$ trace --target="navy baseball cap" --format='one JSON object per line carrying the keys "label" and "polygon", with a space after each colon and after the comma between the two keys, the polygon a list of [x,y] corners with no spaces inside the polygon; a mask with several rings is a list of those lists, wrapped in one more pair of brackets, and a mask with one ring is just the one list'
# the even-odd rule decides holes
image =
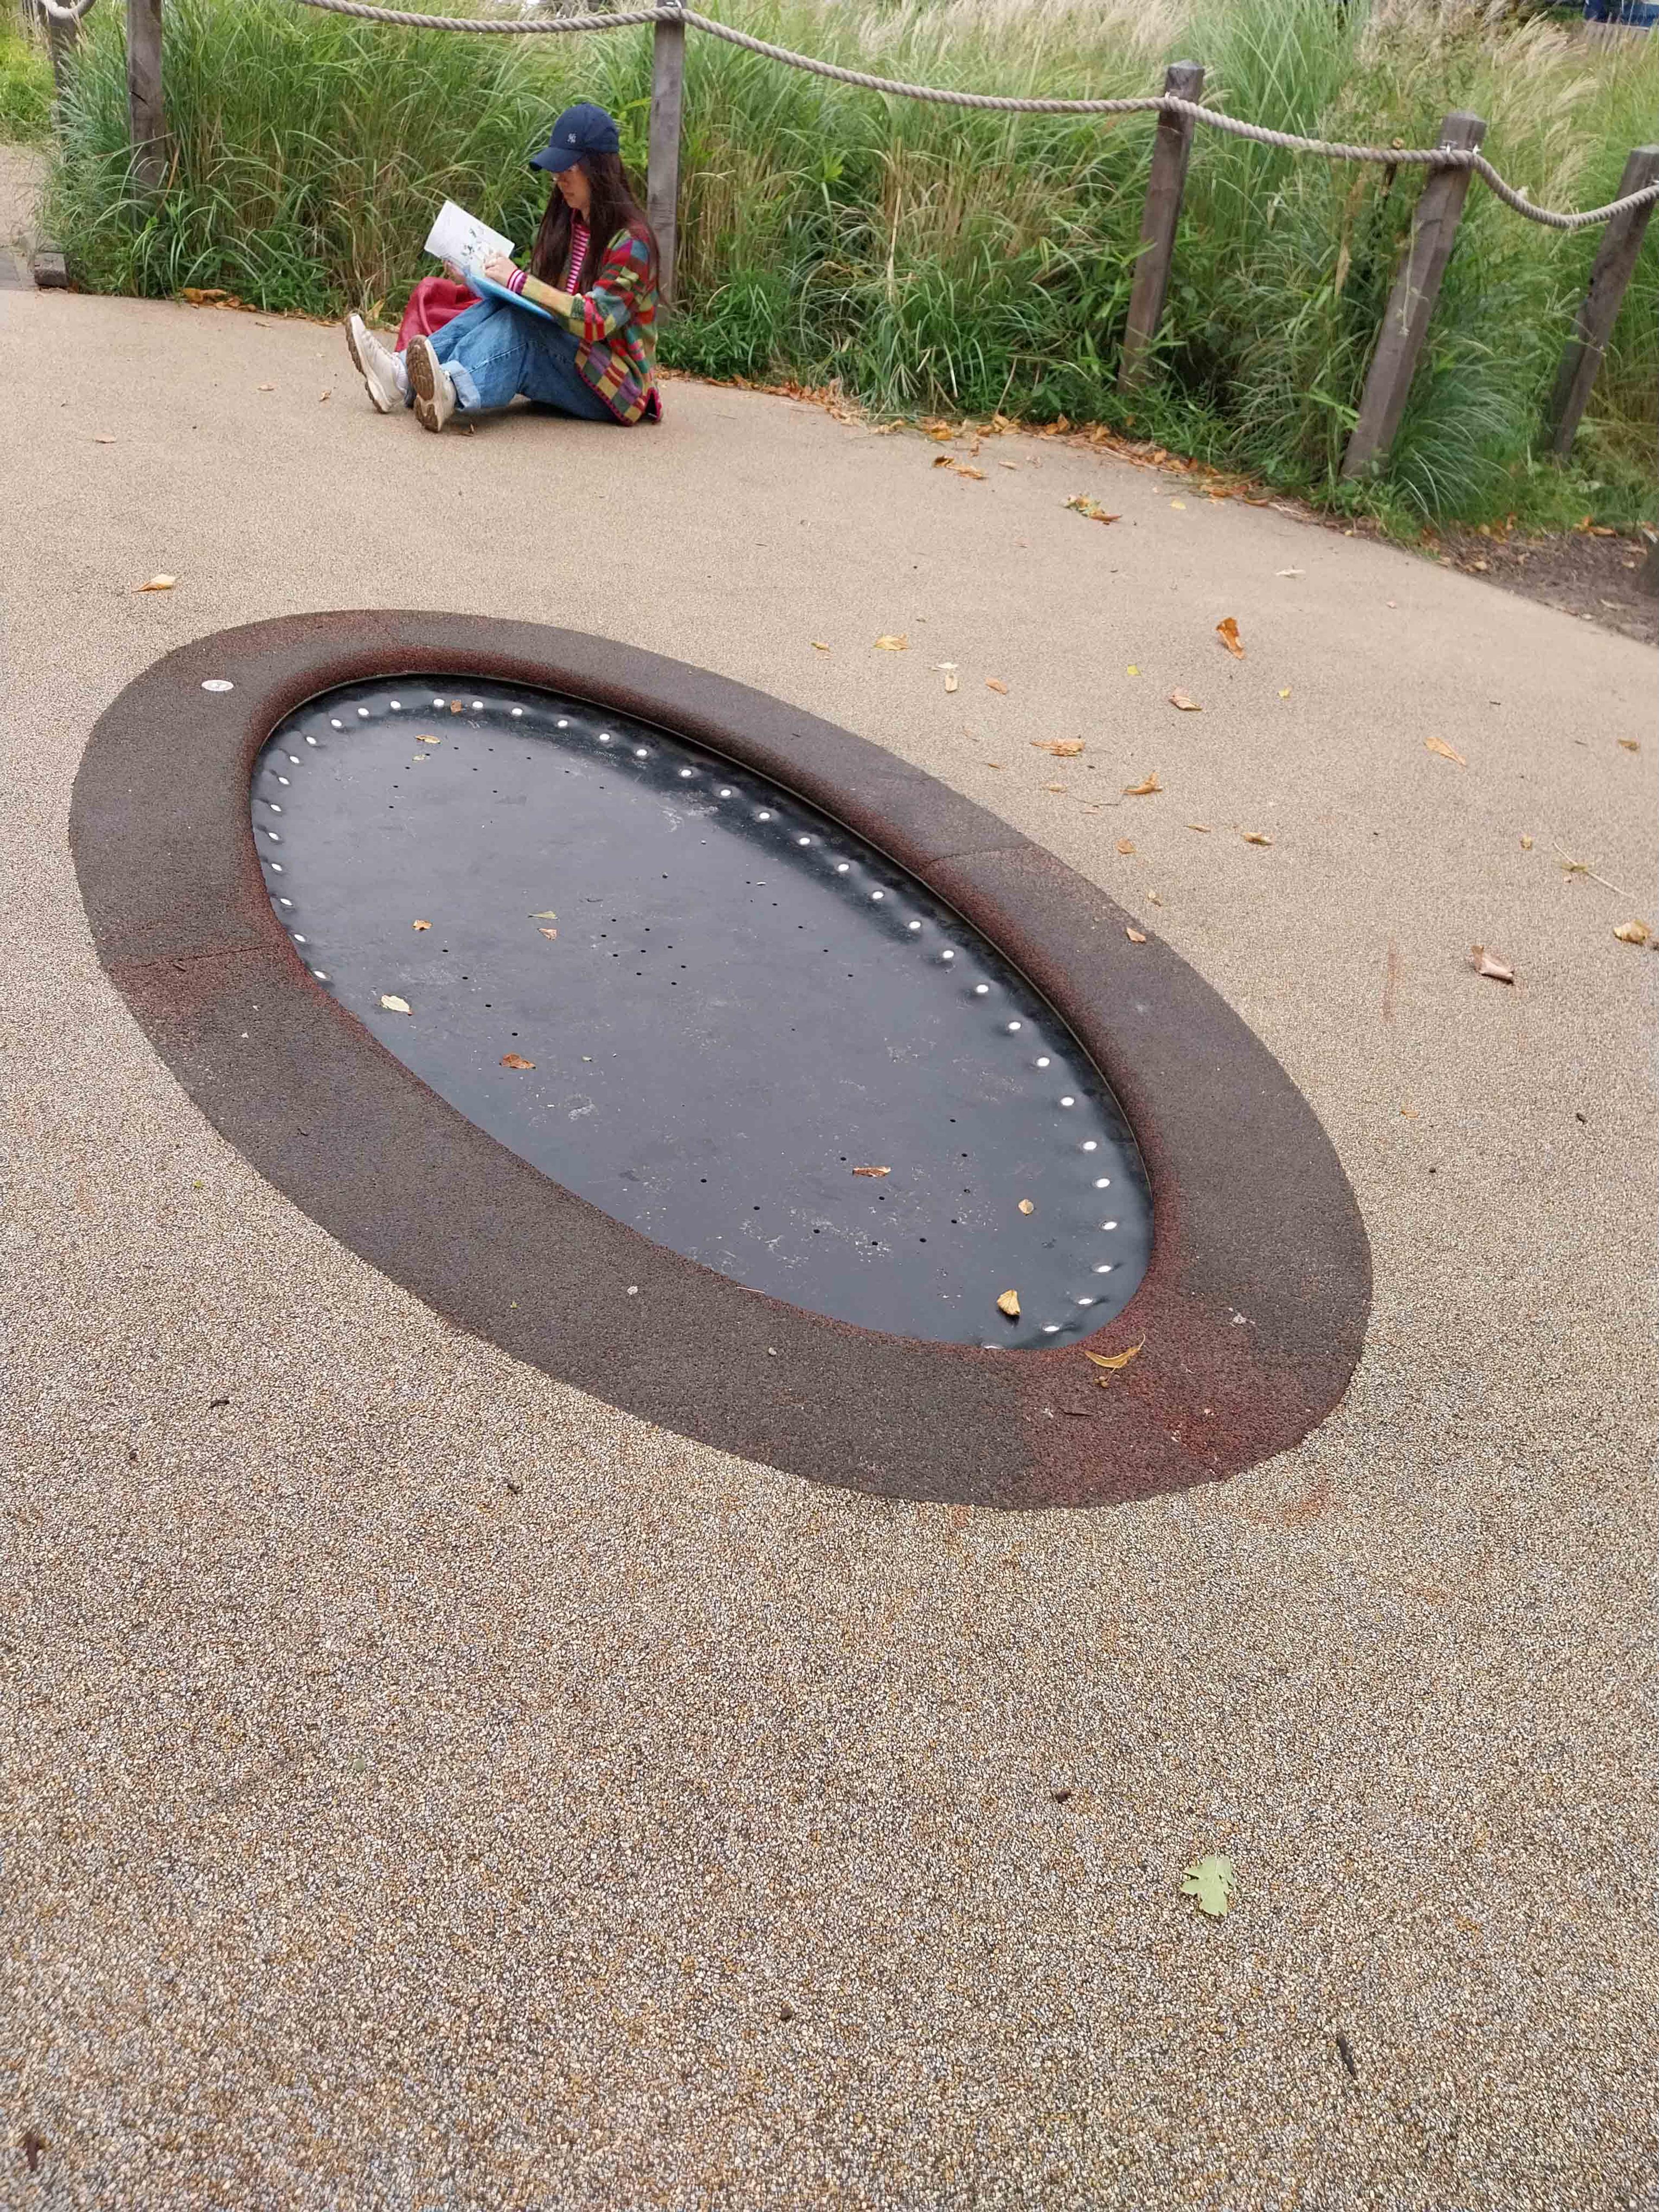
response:
{"label": "navy baseball cap", "polygon": [[595,104],[584,102],[566,110],[556,121],[546,149],[531,157],[530,166],[556,173],[574,167],[586,154],[618,154],[620,143],[617,125],[608,112]]}

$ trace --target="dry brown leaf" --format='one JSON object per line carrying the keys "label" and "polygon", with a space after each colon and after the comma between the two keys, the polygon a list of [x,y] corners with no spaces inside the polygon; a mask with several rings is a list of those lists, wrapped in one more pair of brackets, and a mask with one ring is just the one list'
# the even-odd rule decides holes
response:
{"label": "dry brown leaf", "polygon": [[1273,837],[1270,835],[1255,830],[1242,830],[1240,833],[1243,841],[1255,846],[1268,847],[1273,843]]}
{"label": "dry brown leaf", "polygon": [[417,932],[423,932],[429,931],[432,927],[428,920],[414,920],[411,924],[411,927]]}
{"label": "dry brown leaf", "polygon": [[1126,926],[1125,934],[1129,942],[1137,945],[1143,945],[1149,941],[1146,933],[1141,932],[1132,926]]}
{"label": "dry brown leaf", "polygon": [[935,469],[950,468],[954,465],[952,457],[947,453],[939,453],[934,459],[931,465]]}
{"label": "dry brown leaf", "polygon": [[1160,895],[1155,890],[1149,890],[1146,895],[1149,902],[1156,906],[1161,907],[1164,903]]}
{"label": "dry brown leaf", "polygon": [[452,714],[460,714],[463,710],[463,706],[461,702],[458,700],[450,702],[449,710]]}
{"label": "dry brown leaf", "polygon": [[1028,1199],[1022,1199],[1018,1203],[1018,1211],[1024,1215],[1030,1216],[1035,1212],[1035,1203]]}
{"label": "dry brown leaf", "polygon": [[1216,626],[1216,632],[1224,646],[1233,657],[1240,659],[1246,657],[1241,640],[1236,618],[1230,616],[1222,619]]}
{"label": "dry brown leaf", "polygon": [[418,734],[416,738],[416,742],[428,745],[436,745],[442,742],[441,737],[434,734]]}
{"label": "dry brown leaf", "polygon": [[811,641],[812,649],[823,653],[828,653],[832,649],[827,642],[817,641]]}
{"label": "dry brown leaf", "polygon": [[407,1001],[399,996],[390,994],[381,994],[380,1001],[381,1007],[388,1011],[409,1016],[412,1011]]}
{"label": "dry brown leaf", "polygon": [[1201,704],[1181,690],[1169,694],[1170,702],[1181,711],[1190,713],[1202,712]]}
{"label": "dry brown leaf", "polygon": [[860,1165],[854,1168],[852,1171],[855,1176],[881,1178],[889,1176],[891,1171],[890,1167],[884,1165]]}
{"label": "dry brown leaf", "polygon": [[331,390],[325,389],[319,393],[319,404],[329,400],[331,396]]}
{"label": "dry brown leaf", "polygon": [[1068,787],[1062,784],[1050,783],[1042,787],[1045,791],[1063,795]]}
{"label": "dry brown leaf", "polygon": [[1398,1111],[1402,1118],[1413,1119],[1419,1118],[1419,1109],[1408,1102],[1401,1104]]}
{"label": "dry brown leaf", "polygon": [[985,680],[987,688],[1000,695],[1006,696],[1009,689],[1008,685],[1002,678],[992,678]]}
{"label": "dry brown leaf", "polygon": [[170,574],[158,574],[135,588],[139,592],[165,592],[175,588],[176,578]]}
{"label": "dry brown leaf", "polygon": [[558,934],[556,927],[544,926],[539,928],[538,933],[545,939],[550,940],[556,940]]}
{"label": "dry brown leaf", "polygon": [[1462,767],[1467,768],[1468,763],[1465,758],[1446,742],[1437,735],[1431,735],[1423,739],[1425,749],[1436,756],[1448,760]]}
{"label": "dry brown leaf", "polygon": [[893,652],[901,652],[908,649],[908,633],[878,636],[872,649]]}
{"label": "dry brown leaf", "polygon": [[1077,739],[1065,740],[1030,740],[1033,749],[1042,750],[1055,757],[1066,758],[1079,757],[1085,750],[1084,740]]}
{"label": "dry brown leaf", "polygon": [[1650,925],[1644,920],[1632,919],[1616,925],[1612,932],[1615,939],[1623,943],[1642,945],[1650,942],[1652,933]]}
{"label": "dry brown leaf", "polygon": [[112,445],[118,441],[114,435],[107,434],[94,434],[92,442],[106,445]]}
{"label": "dry brown leaf", "polygon": [[[1617,741],[1620,748],[1638,754],[1641,749],[1639,741],[1632,738],[1621,738]],[[102,442],[112,442],[112,440]]]}
{"label": "dry brown leaf", "polygon": [[1516,979],[1512,968],[1492,957],[1483,945],[1476,944],[1471,946],[1468,957],[1468,964],[1478,975],[1512,986]]}
{"label": "dry brown leaf", "polygon": [[1212,830],[1212,825],[1195,822],[1188,822],[1185,826],[1190,830],[1202,834],[1210,834]]}
{"label": "dry brown leaf", "polygon": [[1071,496],[1062,502],[1066,510],[1078,512],[1087,519],[1109,525],[1121,519],[1121,514],[1105,510],[1092,499],[1079,493]]}
{"label": "dry brown leaf", "polygon": [[1085,1356],[1096,1366],[1103,1370],[1116,1371],[1127,1367],[1138,1355],[1143,1347],[1146,1340],[1144,1336],[1137,1344],[1115,1355],[1102,1355],[1085,1352]]}
{"label": "dry brown leaf", "polygon": [[1019,1299],[1017,1291],[1010,1290],[1000,1294],[995,1301],[999,1310],[1007,1317],[1018,1319],[1021,1310]]}
{"label": "dry brown leaf", "polygon": [[998,762],[987,760],[984,764],[989,769],[1001,770],[1005,768],[1005,764]]}
{"label": "dry brown leaf", "polygon": [[1127,837],[1121,837],[1116,841],[1115,850],[1121,855],[1130,855],[1135,853],[1136,848],[1132,840]]}
{"label": "dry brown leaf", "polygon": [[179,295],[193,305],[216,304],[231,296],[225,289],[213,288],[182,287]]}
{"label": "dry brown leaf", "polygon": [[1524,833],[1520,836],[1519,842],[1520,847],[1522,851],[1531,851],[1534,848],[1534,840],[1532,836]]}
{"label": "dry brown leaf", "polygon": [[536,1065],[533,1061],[516,1053],[509,1053],[501,1057],[500,1064],[504,1067],[518,1070],[532,1070]]}
{"label": "dry brown leaf", "polygon": [[261,392],[272,392],[276,389],[276,386],[271,383],[262,383],[256,388]]}
{"label": "dry brown leaf", "polygon": [[1137,783],[1122,787],[1123,794],[1139,796],[1152,795],[1161,792],[1163,787],[1159,781],[1158,772],[1154,770],[1150,772]]}
{"label": "dry brown leaf", "polygon": [[961,477],[973,480],[984,481],[985,471],[964,463],[954,463],[953,466],[955,473]]}

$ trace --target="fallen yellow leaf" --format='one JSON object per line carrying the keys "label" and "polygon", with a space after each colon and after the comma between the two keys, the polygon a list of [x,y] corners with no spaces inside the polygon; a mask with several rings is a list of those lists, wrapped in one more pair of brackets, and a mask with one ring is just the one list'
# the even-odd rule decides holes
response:
{"label": "fallen yellow leaf", "polygon": [[1180,711],[1192,713],[1202,712],[1201,704],[1183,691],[1176,690],[1169,695],[1170,702]]}
{"label": "fallen yellow leaf", "polygon": [[1115,1371],[1123,1369],[1136,1358],[1146,1342],[1144,1336],[1138,1343],[1120,1353],[1113,1355],[1101,1355],[1085,1351],[1085,1357],[1099,1368]]}
{"label": "fallen yellow leaf", "polygon": [[1521,834],[1519,840],[1520,847],[1522,851],[1531,851],[1534,848],[1534,840],[1532,836],[1528,834]]}
{"label": "fallen yellow leaf", "polygon": [[1400,1115],[1404,1118],[1413,1119],[1419,1118],[1419,1109],[1409,1103],[1403,1103],[1399,1109]]}
{"label": "fallen yellow leaf", "polygon": [[1194,822],[1188,822],[1185,825],[1189,830],[1204,834],[1211,834],[1212,825]]}
{"label": "fallen yellow leaf", "polygon": [[1139,667],[1135,665],[1128,665],[1126,669],[1126,676],[1132,678],[1138,678],[1140,674]]}
{"label": "fallen yellow leaf", "polygon": [[510,1053],[502,1056],[500,1063],[502,1066],[516,1070],[533,1070],[536,1063],[516,1053]]}
{"label": "fallen yellow leaf", "polygon": [[1652,933],[1649,924],[1639,919],[1632,919],[1615,926],[1613,932],[1615,939],[1621,942],[1638,945],[1647,945]]}
{"label": "fallen yellow leaf", "polygon": [[415,920],[411,924],[411,927],[417,932],[429,931],[431,925],[429,921],[425,920]]}
{"label": "fallen yellow leaf", "polygon": [[137,586],[136,590],[140,592],[163,592],[174,588],[177,580],[171,574],[159,574]]}
{"label": "fallen yellow leaf", "polygon": [[1170,503],[1172,509],[1179,511],[1185,510],[1185,501],[1179,499],[1171,499]]}
{"label": "fallen yellow leaf", "polygon": [[1467,768],[1467,760],[1446,742],[1437,735],[1431,735],[1423,739],[1425,749],[1439,757],[1446,759],[1462,767]]}
{"label": "fallen yellow leaf", "polygon": [[1010,1290],[1000,1294],[995,1301],[999,1310],[1008,1318],[1019,1318],[1021,1310],[1019,1299],[1017,1291]]}
{"label": "fallen yellow leaf", "polygon": [[828,653],[832,649],[827,642],[817,641],[811,641],[812,648],[820,652]]}
{"label": "fallen yellow leaf", "polygon": [[953,463],[954,472],[963,477],[981,481],[984,480],[985,471],[965,463]]}
{"label": "fallen yellow leaf", "polygon": [[1158,778],[1158,771],[1150,771],[1139,783],[1122,787],[1123,795],[1145,796],[1159,793],[1163,788]]}
{"label": "fallen yellow leaf", "polygon": [[544,910],[532,915],[529,918],[540,921],[556,921],[556,914],[551,910]]}
{"label": "fallen yellow leaf", "polygon": [[1617,741],[1620,748],[1638,754],[1641,749],[1639,741],[1632,738],[1621,738]]}
{"label": "fallen yellow leaf", "polygon": [[1009,687],[1005,681],[997,678],[986,678],[986,688],[1003,696],[1007,696]]}
{"label": "fallen yellow leaf", "polygon": [[1033,749],[1039,750],[1056,757],[1067,758],[1080,756],[1085,750],[1084,740],[1077,739],[1065,740],[1030,740]]}
{"label": "fallen yellow leaf", "polygon": [[1030,1216],[1035,1212],[1035,1203],[1028,1199],[1022,1199],[1018,1203],[1018,1211],[1024,1215]]}
{"label": "fallen yellow leaf", "polygon": [[440,744],[443,741],[440,736],[434,734],[418,734],[415,741],[424,744],[435,745]]}
{"label": "fallen yellow leaf", "polygon": [[1224,646],[1234,658],[1243,659],[1246,652],[1242,644],[1236,618],[1230,616],[1222,619],[1216,626],[1216,632]]}
{"label": "fallen yellow leaf", "polygon": [[1271,835],[1254,830],[1244,830],[1240,832],[1243,841],[1256,846],[1266,847],[1273,845],[1273,839]]}
{"label": "fallen yellow leaf", "polygon": [[1125,934],[1129,942],[1137,945],[1143,945],[1149,941],[1146,933],[1141,932],[1132,926],[1126,926]]}
{"label": "fallen yellow leaf", "polygon": [[885,635],[876,639],[873,649],[896,652],[901,652],[908,648],[908,634]]}
{"label": "fallen yellow leaf", "polygon": [[1179,1893],[1194,1898],[1200,1910],[1208,1917],[1221,1917],[1231,1909],[1236,1891],[1233,1865],[1230,1857],[1213,1854],[1199,1860],[1187,1869]]}
{"label": "fallen yellow leaf", "polygon": [[1121,514],[1105,510],[1091,499],[1079,493],[1069,497],[1062,502],[1066,509],[1077,512],[1089,519],[1103,524],[1111,524],[1121,519]]}
{"label": "fallen yellow leaf", "polygon": [[1062,794],[1066,791],[1067,787],[1062,784],[1053,783],[1043,786],[1045,791],[1054,793]]}
{"label": "fallen yellow leaf", "polygon": [[1133,841],[1127,837],[1121,837],[1116,841],[1115,850],[1121,855],[1129,855],[1134,854],[1136,849]]}
{"label": "fallen yellow leaf", "polygon": [[329,388],[319,392],[319,404],[326,402],[331,398],[331,392]]}
{"label": "fallen yellow leaf", "polygon": [[380,1001],[380,1006],[386,1010],[409,1016],[412,1011],[407,1001],[399,996],[382,994]]}
{"label": "fallen yellow leaf", "polygon": [[1288,699],[1291,695],[1291,688],[1287,687],[1280,690],[1279,695],[1281,699]]}
{"label": "fallen yellow leaf", "polygon": [[273,392],[276,387],[271,383],[262,383],[257,388],[260,392]]}

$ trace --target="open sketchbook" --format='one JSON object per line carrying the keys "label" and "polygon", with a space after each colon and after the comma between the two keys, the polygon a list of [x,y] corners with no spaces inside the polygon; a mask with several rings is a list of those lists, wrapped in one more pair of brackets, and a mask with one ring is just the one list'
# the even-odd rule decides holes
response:
{"label": "open sketchbook", "polygon": [[554,319],[544,308],[494,282],[483,274],[483,263],[497,255],[511,258],[514,250],[512,241],[459,207],[455,202],[446,200],[426,240],[425,252],[459,269],[467,284],[482,296],[493,297],[544,319]]}

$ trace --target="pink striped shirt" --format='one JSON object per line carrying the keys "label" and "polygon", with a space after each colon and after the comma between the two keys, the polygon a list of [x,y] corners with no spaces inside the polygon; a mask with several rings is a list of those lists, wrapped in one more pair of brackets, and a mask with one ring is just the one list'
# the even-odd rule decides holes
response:
{"label": "pink striped shirt", "polygon": [[589,240],[589,228],[580,218],[573,216],[570,239],[570,256],[564,289],[568,293],[574,293],[577,276],[587,249]]}

